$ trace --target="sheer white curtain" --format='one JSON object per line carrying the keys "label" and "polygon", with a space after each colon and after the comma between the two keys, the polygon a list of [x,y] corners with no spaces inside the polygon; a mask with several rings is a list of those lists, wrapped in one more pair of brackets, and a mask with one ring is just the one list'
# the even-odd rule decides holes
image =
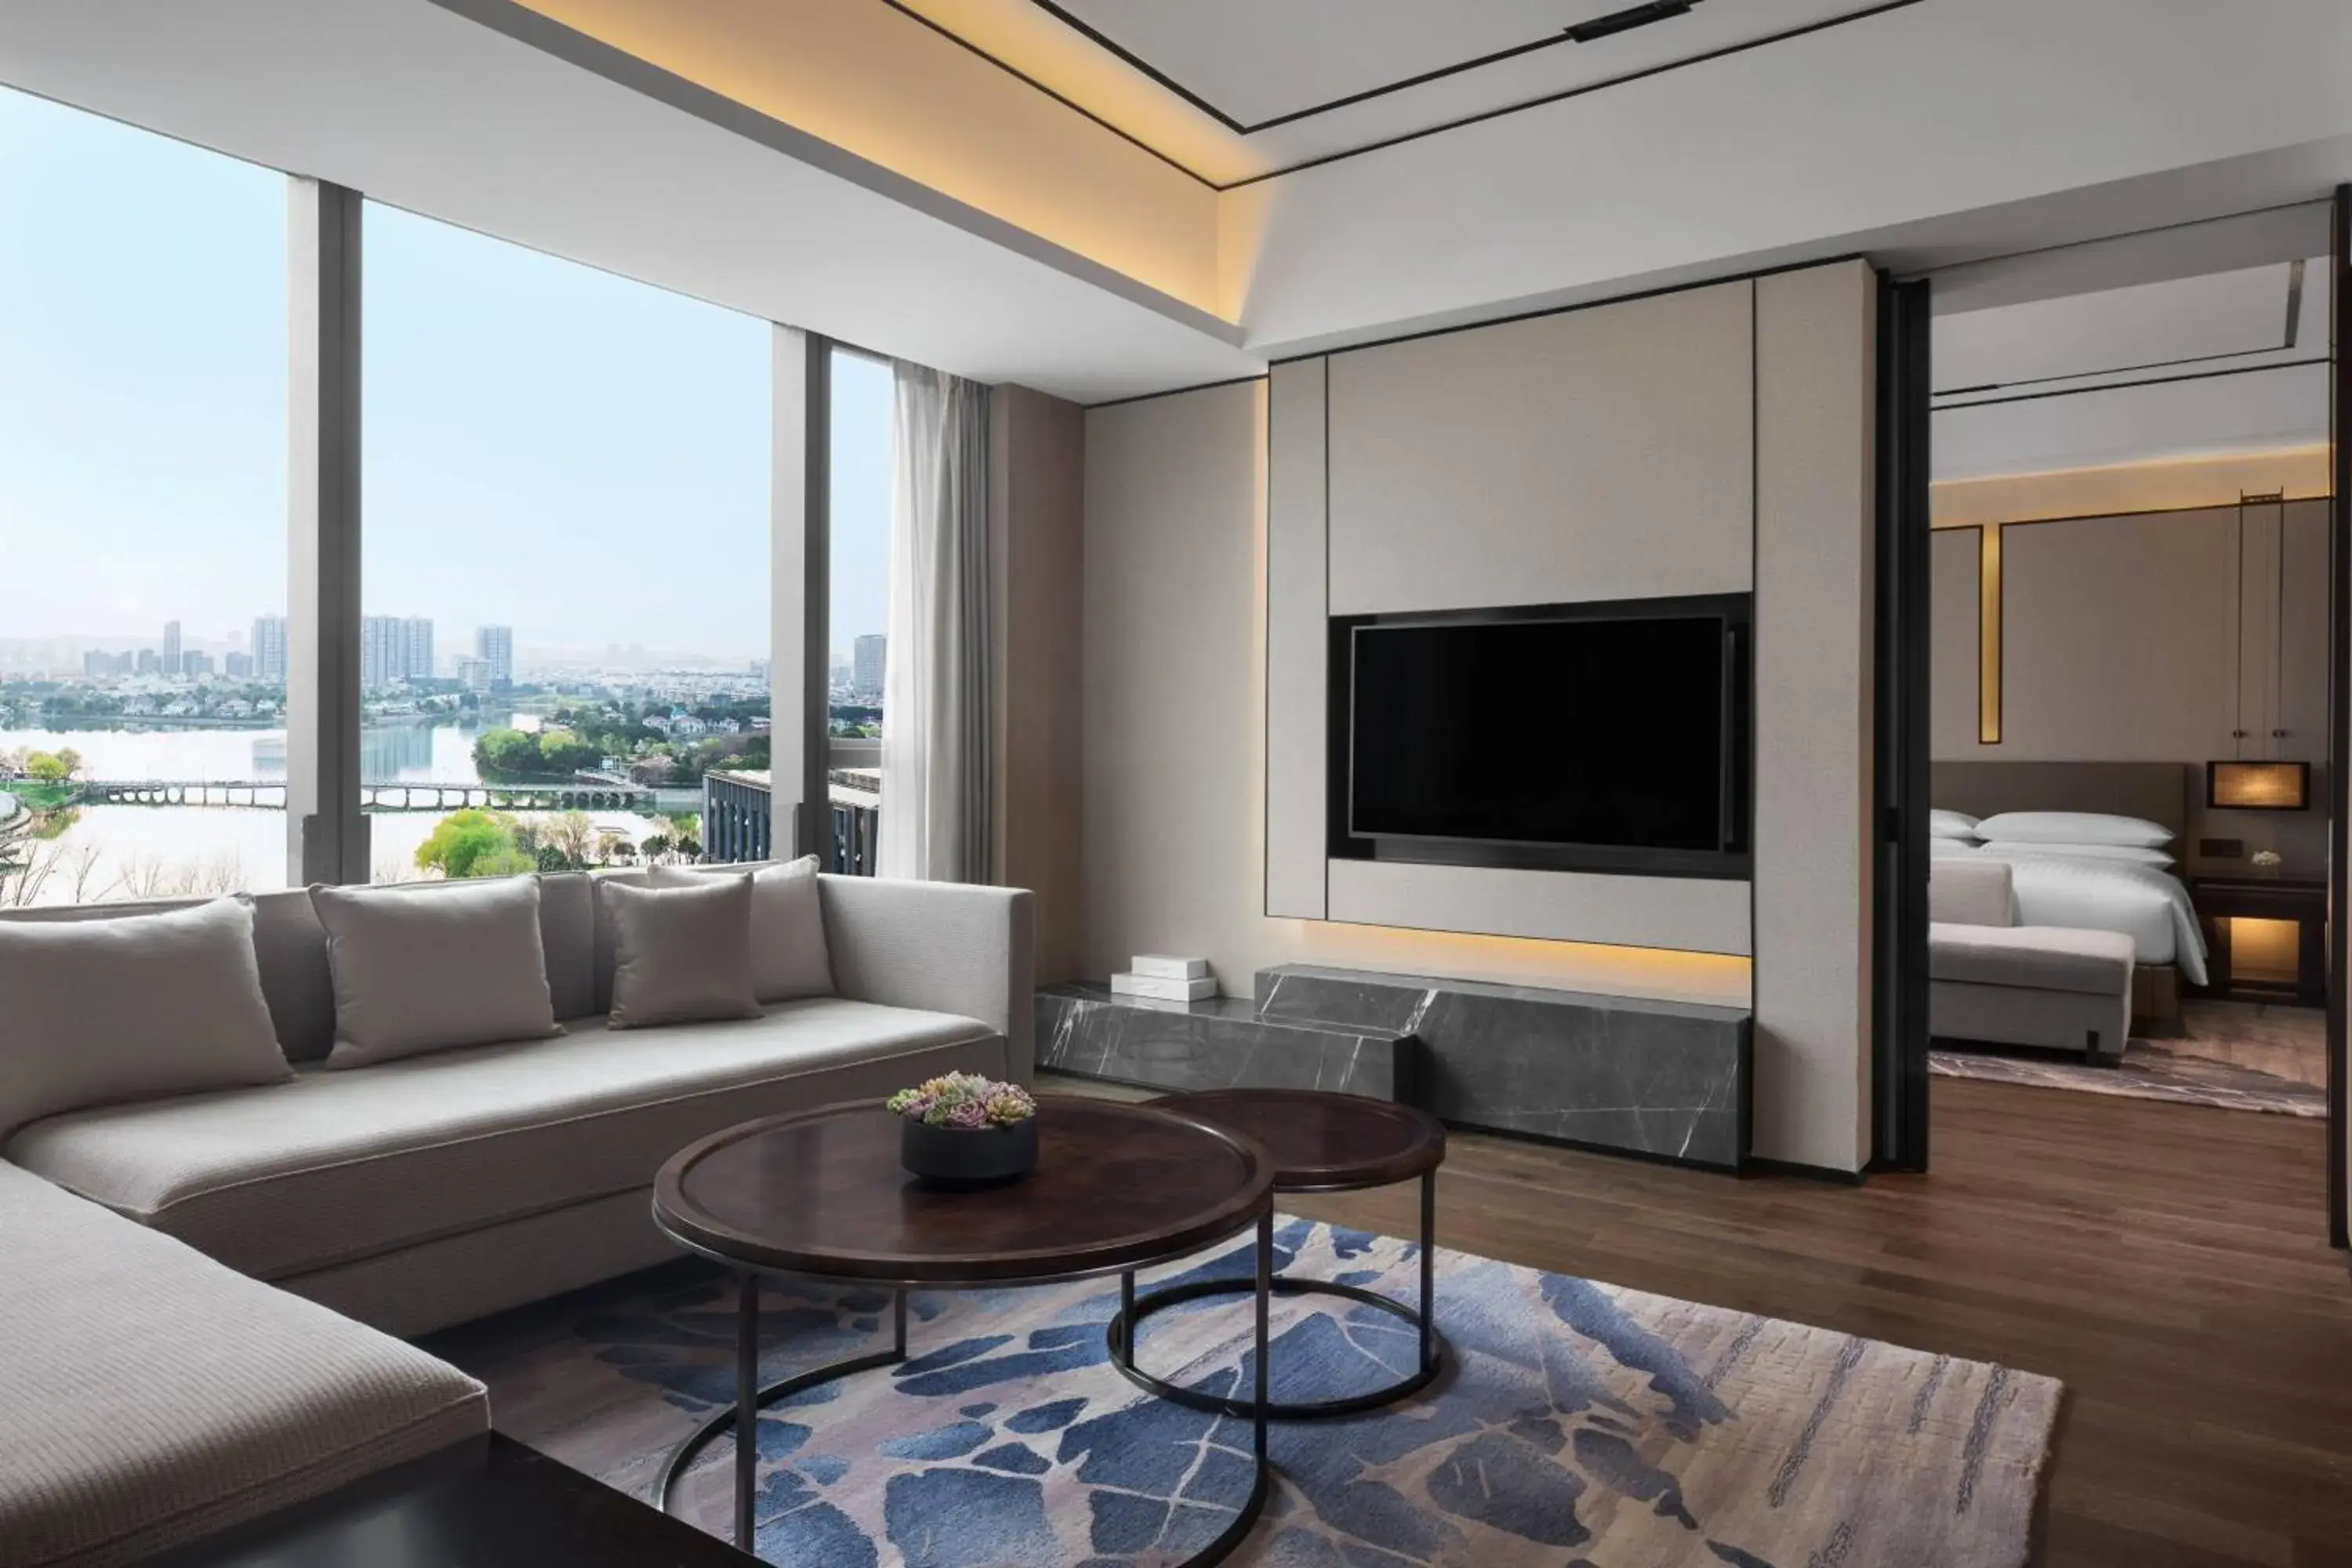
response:
{"label": "sheer white curtain", "polygon": [[977,882],[991,879],[991,770],[987,387],[901,361],[896,367],[895,467],[881,773],[879,874],[886,877]]}

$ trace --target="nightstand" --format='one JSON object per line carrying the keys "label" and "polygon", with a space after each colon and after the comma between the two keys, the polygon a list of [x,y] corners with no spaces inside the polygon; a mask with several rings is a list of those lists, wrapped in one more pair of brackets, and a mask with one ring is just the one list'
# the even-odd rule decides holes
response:
{"label": "nightstand", "polygon": [[[2318,879],[2196,877],[2188,880],[2189,890],[2210,948],[2207,994],[2242,1000],[2285,1002],[2317,1007],[2326,1004],[2325,931],[2327,910],[2327,884]],[[2240,929],[2240,921],[2288,922],[2295,928],[2291,935],[2273,924]]]}

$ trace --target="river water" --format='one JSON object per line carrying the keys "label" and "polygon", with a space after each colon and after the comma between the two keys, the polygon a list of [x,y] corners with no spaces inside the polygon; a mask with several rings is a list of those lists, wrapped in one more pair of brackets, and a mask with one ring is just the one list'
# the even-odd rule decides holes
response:
{"label": "river water", "polygon": [[[59,864],[29,901],[53,903],[237,890],[264,891],[287,886],[286,813],[278,807],[83,806],[77,820],[44,852]],[[62,731],[0,730],[0,752],[71,748],[82,755],[81,777],[108,780],[269,781],[287,777],[284,729],[117,729]],[[471,752],[479,727],[419,723],[370,726],[362,731],[362,777],[370,782],[480,784]],[[417,878],[414,856],[439,819],[436,813],[369,813],[374,880]],[[661,826],[653,819],[623,812],[590,813],[596,826],[639,840]],[[488,722],[534,728],[535,719],[500,716]]]}

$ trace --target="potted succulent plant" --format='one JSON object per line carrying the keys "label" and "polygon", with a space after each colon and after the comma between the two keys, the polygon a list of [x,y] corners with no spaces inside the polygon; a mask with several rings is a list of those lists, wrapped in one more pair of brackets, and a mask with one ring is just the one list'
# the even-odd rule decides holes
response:
{"label": "potted succulent plant", "polygon": [[1036,1101],[1020,1086],[969,1073],[952,1073],[896,1093],[886,1101],[886,1109],[902,1119],[901,1162],[909,1173],[942,1185],[981,1185],[1013,1180],[1034,1169],[1037,1159]]}

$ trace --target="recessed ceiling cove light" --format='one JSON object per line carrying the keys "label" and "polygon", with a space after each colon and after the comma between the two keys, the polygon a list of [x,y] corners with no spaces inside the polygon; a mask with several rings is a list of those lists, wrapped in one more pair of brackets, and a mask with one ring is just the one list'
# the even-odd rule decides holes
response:
{"label": "recessed ceiling cove light", "polygon": [[1689,13],[1696,0],[1651,0],[1647,3],[1608,14],[1565,28],[1566,35],[1575,42],[1586,43]]}

